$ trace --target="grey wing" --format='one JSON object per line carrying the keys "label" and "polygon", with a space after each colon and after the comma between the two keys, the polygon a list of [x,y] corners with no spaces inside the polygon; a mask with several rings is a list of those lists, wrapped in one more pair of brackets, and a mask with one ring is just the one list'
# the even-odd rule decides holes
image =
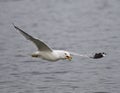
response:
{"label": "grey wing", "polygon": [[16,30],[17,28],[18,32],[19,30],[21,34],[27,39],[33,42],[37,47],[39,51],[47,51],[52,52],[52,49],[50,48],[42,41],[33,37],[25,32],[24,31],[13,24]]}

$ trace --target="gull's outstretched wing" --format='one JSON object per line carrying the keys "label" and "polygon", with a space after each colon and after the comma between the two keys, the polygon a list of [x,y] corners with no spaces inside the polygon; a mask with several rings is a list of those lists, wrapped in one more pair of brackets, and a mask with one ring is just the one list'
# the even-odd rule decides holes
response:
{"label": "gull's outstretched wing", "polygon": [[19,30],[21,34],[27,39],[33,42],[37,47],[39,51],[47,51],[52,52],[52,49],[50,48],[42,41],[33,37],[25,32],[24,31],[13,24],[16,30],[17,28],[18,32]]}

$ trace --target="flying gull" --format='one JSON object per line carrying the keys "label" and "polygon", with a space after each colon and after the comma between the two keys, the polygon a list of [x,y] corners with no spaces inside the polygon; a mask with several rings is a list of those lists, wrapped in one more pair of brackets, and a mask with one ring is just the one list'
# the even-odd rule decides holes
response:
{"label": "flying gull", "polygon": [[55,50],[51,48],[41,40],[36,38],[35,38],[27,33],[25,32],[21,29],[13,24],[14,28],[20,32],[25,38],[33,42],[36,46],[38,50],[38,51],[35,52],[31,55],[32,57],[41,58],[45,60],[52,61],[64,60],[68,60],[71,61],[72,59],[72,57],[73,55],[83,57],[95,59],[101,58],[105,56],[107,54],[103,52],[104,53],[95,53],[92,57],[87,55],[83,55],[76,53],[63,50]]}

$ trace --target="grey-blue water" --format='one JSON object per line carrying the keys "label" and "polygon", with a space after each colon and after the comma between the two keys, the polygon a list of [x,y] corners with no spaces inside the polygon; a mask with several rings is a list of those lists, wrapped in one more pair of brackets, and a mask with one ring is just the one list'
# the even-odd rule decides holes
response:
{"label": "grey-blue water", "polygon": [[[0,93],[120,93],[120,0],[0,0]],[[14,29],[12,22],[18,26],[23,29],[28,33],[32,35],[45,41],[50,47],[57,49],[62,49],[80,53],[81,54],[93,54],[97,52],[106,52],[107,56],[101,59],[96,60],[87,58],[78,57],[74,57],[72,61],[63,60],[56,62],[50,62],[40,59],[30,57],[30,54],[36,50],[36,48],[31,42],[26,40],[19,32]]]}

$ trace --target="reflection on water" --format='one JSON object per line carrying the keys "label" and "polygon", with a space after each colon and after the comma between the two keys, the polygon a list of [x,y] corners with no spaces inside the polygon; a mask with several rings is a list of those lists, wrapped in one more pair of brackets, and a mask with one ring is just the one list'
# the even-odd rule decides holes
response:
{"label": "reflection on water", "polygon": [[[61,1],[55,0],[0,0],[0,30],[1,28],[0,35],[0,93],[61,93],[120,93],[120,83],[119,79],[120,77],[119,58],[120,50],[119,46],[120,36],[120,28],[119,23],[120,25],[119,15],[120,17],[119,8],[120,2],[117,0],[102,0],[98,1],[94,0],[75,0],[77,1],[69,0],[59,0]],[[12,23],[16,24],[30,34],[34,36],[44,40],[49,45],[53,48],[59,49],[63,49],[84,54],[89,54],[97,52],[105,52],[109,55],[101,59],[97,60],[82,58],[74,57],[71,62],[63,60],[56,62],[49,62],[41,59],[31,58],[30,54],[34,52],[36,48],[32,43],[28,41],[22,36],[13,28]]]}

